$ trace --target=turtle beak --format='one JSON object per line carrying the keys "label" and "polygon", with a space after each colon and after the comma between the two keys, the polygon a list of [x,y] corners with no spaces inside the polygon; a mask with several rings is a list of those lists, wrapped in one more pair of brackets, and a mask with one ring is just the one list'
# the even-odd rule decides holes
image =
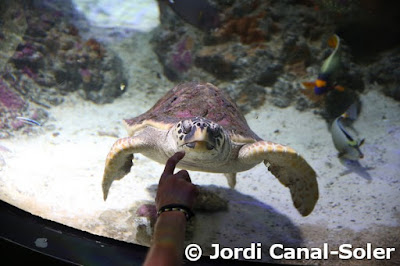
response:
{"label": "turtle beak", "polygon": [[185,138],[185,146],[199,152],[204,152],[209,151],[215,148],[215,143],[214,139],[210,138],[210,135],[207,127],[198,127],[194,126],[193,128],[192,126],[192,130]]}

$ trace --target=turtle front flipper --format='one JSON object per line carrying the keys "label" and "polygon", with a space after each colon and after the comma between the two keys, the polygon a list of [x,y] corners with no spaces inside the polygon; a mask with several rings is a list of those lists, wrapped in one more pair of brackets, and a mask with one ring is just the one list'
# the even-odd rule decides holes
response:
{"label": "turtle front flipper", "polygon": [[146,145],[146,144],[141,138],[137,137],[128,137],[117,140],[113,145],[106,158],[105,168],[103,176],[102,187],[104,200],[108,199],[107,198],[108,192],[110,188],[113,181],[118,180],[122,178],[129,173],[132,166],[133,153],[137,153],[141,151]]}
{"label": "turtle front flipper", "polygon": [[303,216],[306,216],[310,214],[314,208],[319,196],[318,185],[315,172],[309,164],[293,149],[289,147],[265,141],[260,141],[243,146],[240,151],[238,159],[245,164],[251,164],[263,161],[273,175],[278,178],[281,183],[290,189],[291,194],[294,205]]}

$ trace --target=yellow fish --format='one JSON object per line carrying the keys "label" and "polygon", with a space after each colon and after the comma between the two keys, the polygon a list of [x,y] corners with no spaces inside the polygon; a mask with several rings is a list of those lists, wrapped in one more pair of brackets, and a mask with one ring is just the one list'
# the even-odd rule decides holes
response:
{"label": "yellow fish", "polygon": [[331,82],[332,76],[340,66],[341,62],[340,53],[340,38],[335,33],[328,41],[328,45],[334,49],[333,51],[327,59],[325,59],[323,64],[321,67],[320,72],[316,81],[314,82],[302,82],[303,86],[307,89],[313,89],[316,95],[320,95],[324,94],[329,91],[334,89],[340,91],[345,91],[344,87],[339,85],[332,85]]}

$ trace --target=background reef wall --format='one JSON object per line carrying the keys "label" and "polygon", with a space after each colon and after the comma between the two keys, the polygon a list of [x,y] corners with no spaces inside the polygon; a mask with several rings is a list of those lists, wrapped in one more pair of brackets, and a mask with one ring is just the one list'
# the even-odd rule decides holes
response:
{"label": "background reef wall", "polygon": [[64,96],[71,92],[77,91],[82,98],[98,103],[108,103],[123,93],[121,86],[126,86],[127,82],[123,73],[121,60],[115,54],[94,38],[85,39],[80,35],[80,31],[73,21],[84,21],[81,15],[76,12],[70,1],[62,1],[61,7],[47,5],[48,1],[1,1],[0,10],[1,21],[4,21],[0,33],[2,50],[0,60],[0,125],[1,133],[0,138],[10,136],[15,129],[33,130],[15,118],[19,116],[25,116],[42,122],[47,119],[47,109],[62,102]]}
{"label": "background reef wall", "polygon": [[[173,1],[159,0],[160,18],[160,26],[155,30],[152,44],[167,77],[174,82],[190,80],[205,80],[215,83],[230,93],[244,112],[257,108],[267,99],[276,106],[283,107],[294,105],[300,110],[317,107],[315,111],[322,114],[329,121],[343,112],[353,102],[358,98],[358,94],[364,90],[365,83],[379,82],[387,95],[399,99],[399,83],[397,78],[386,70],[391,66],[398,70],[398,56],[400,30],[395,27],[396,22],[400,22],[399,17],[394,11],[400,5],[393,1],[386,2],[372,1],[311,1],[295,1],[291,0],[275,1],[202,0],[195,6],[186,5],[181,1]],[[300,82],[315,79],[323,61],[332,50],[327,43],[328,38],[335,33],[341,37],[342,53],[342,63],[339,77],[340,85],[347,88],[344,93],[331,92],[322,99],[315,100],[305,95]],[[377,37],[368,34],[369,30]]]}
{"label": "background reef wall", "polygon": [[[367,84],[375,84],[388,96],[400,101],[399,75],[400,71],[400,29],[396,27],[399,23],[399,1],[388,1],[284,0],[249,1],[227,0],[198,0],[195,5],[179,0],[174,1],[158,0],[160,25],[152,32],[151,44],[163,68],[163,74],[174,83],[193,80],[209,81],[227,91],[245,113],[261,106],[266,101],[283,108],[294,104],[298,110],[312,109],[329,121],[341,113],[356,100]],[[14,1],[6,0],[0,2],[0,16],[2,23],[0,34],[0,118],[1,138],[11,135],[14,129],[33,130],[14,118],[18,116],[28,116],[42,122],[47,119],[46,109],[62,102],[64,96],[76,91],[82,98],[99,104],[112,102],[115,97],[121,96],[128,85],[120,59],[100,41],[102,36],[91,36],[81,29],[91,27],[85,17],[71,1]],[[326,41],[334,32],[341,37],[342,63],[337,81],[346,89],[343,94],[333,90],[322,97],[315,97],[302,87],[302,82],[315,80],[323,61],[333,51]]]}

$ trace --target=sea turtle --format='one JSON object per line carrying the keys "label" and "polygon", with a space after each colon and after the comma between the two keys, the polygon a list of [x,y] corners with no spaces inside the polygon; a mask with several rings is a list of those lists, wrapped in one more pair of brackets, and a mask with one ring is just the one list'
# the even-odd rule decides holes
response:
{"label": "sea turtle", "polygon": [[232,189],[236,183],[236,173],[250,169],[263,161],[271,173],[284,185],[290,189],[291,194],[294,205],[303,216],[310,214],[318,199],[319,194],[315,171],[311,167],[295,150],[289,147],[263,140],[250,129],[245,119],[232,99],[215,86],[209,83],[190,82],[181,84],[169,91],[148,111],[134,118],[123,120],[130,136],[116,141],[107,156],[102,184],[104,200],[106,200],[111,185],[114,180],[123,178],[131,170],[133,153],[140,153],[147,157],[160,163],[165,164],[168,158],[178,151],[185,151],[185,156],[176,167],[189,170],[219,173],[225,173]]}

